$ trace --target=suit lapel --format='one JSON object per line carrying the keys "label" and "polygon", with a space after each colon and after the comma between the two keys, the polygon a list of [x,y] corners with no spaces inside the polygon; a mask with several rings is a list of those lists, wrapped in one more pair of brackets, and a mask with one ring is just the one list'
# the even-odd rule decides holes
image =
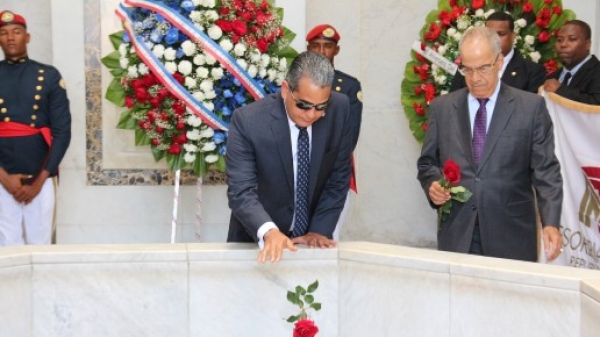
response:
{"label": "suit lapel", "polygon": [[294,181],[293,165],[292,148],[288,120],[282,98],[277,96],[275,104],[277,106],[271,111],[271,115],[273,118],[270,125],[273,135],[277,145],[280,158],[281,158],[286,175],[286,180],[292,192],[295,190]]}
{"label": "suit lapel", "polygon": [[460,143],[460,148],[463,149],[465,158],[467,158],[471,166],[474,166],[472,150],[472,134],[468,103],[468,92],[465,88],[464,92],[457,101],[453,102],[453,109],[455,110],[450,111],[451,120],[455,127],[457,136]]}
{"label": "suit lapel", "polygon": [[515,50],[515,52],[509,63],[508,63],[502,76],[502,82],[510,86],[514,83],[520,70],[520,64],[518,57]]}
{"label": "suit lapel", "polygon": [[570,87],[577,87],[578,83],[589,76],[589,74],[593,74],[593,72],[590,72],[590,69],[593,68],[598,61],[595,57],[596,56],[592,56],[586,63],[581,66],[581,67],[573,77],[570,81],[568,85]]}
{"label": "suit lapel", "polygon": [[478,170],[485,165],[485,161],[489,158],[494,148],[514,111],[514,99],[507,91],[508,87],[504,84],[501,84],[501,86],[497,101],[495,105],[492,118],[486,136],[482,157]]}

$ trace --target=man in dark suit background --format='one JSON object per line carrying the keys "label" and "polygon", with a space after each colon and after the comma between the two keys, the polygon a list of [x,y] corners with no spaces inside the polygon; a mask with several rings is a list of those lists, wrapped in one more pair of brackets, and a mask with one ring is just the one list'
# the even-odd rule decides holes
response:
{"label": "man in dark suit background", "polygon": [[573,20],[564,24],[559,31],[555,45],[559,60],[564,67],[549,75],[544,85],[545,92],[553,92],[568,99],[587,104],[600,105],[600,62],[594,55],[590,54],[591,42],[591,30],[588,24],[579,20]]}
{"label": "man in dark suit background", "polygon": [[[325,56],[312,52],[302,52],[292,63],[278,93],[272,94],[259,101],[238,109],[233,113],[227,144],[227,168],[229,205],[232,211],[227,242],[257,242],[262,249],[258,261],[263,262],[269,258],[272,262],[279,261],[284,249],[296,250],[295,243],[324,248],[333,247],[337,244],[331,239],[348,191],[350,175],[350,157],[352,146],[348,97],[331,90],[334,73],[333,66]],[[300,164],[303,150],[299,148],[303,134],[308,134],[309,152],[307,213],[303,213],[299,193],[303,169]]]}
{"label": "man in dark suit background", "polygon": [[[501,51],[499,37],[493,30],[485,27],[475,27],[466,31],[460,42],[459,49],[462,63],[459,68],[466,79],[467,88],[440,96],[432,101],[429,111],[429,126],[418,163],[418,178],[431,205],[436,208],[447,202],[453,202],[449,216],[439,224],[438,237],[438,248],[442,250],[529,261],[537,261],[536,200],[543,228],[542,238],[548,260],[554,260],[561,251],[562,239],[558,229],[562,200],[562,182],[559,163],[554,153],[553,125],[542,97],[534,94],[512,88],[500,82],[499,71],[504,60]],[[443,165],[450,158],[461,167],[461,180],[459,184],[472,192],[472,196],[465,204],[451,199],[450,193],[439,185]]]}
{"label": "man in dark suit background", "polygon": [[[543,85],[545,78],[545,68],[541,65],[526,59],[519,54],[513,47],[515,38],[514,27],[514,19],[510,14],[503,12],[493,12],[486,20],[485,26],[495,31],[500,36],[502,54],[504,58],[504,65],[501,69],[501,78],[503,83],[515,88],[520,89],[534,93],[538,92],[539,87]],[[458,72],[452,81],[450,91],[454,91],[466,87],[465,78]]]}

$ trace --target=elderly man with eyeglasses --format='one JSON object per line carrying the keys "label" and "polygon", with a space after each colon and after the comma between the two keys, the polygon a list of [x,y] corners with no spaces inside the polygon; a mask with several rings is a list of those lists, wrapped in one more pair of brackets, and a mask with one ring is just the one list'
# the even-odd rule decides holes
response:
{"label": "elderly man with eyeglasses", "polygon": [[294,244],[303,244],[313,247],[328,248],[337,246],[332,236],[345,201],[349,186],[351,168],[352,134],[350,123],[348,97],[331,89],[334,76],[333,66],[327,57],[307,50],[294,59],[281,86],[281,91],[270,95],[261,100],[235,110],[232,117],[227,144],[227,168],[229,205],[232,211],[227,242],[257,242],[261,250],[257,260],[276,262],[280,260],[285,249],[292,251],[298,250]]}
{"label": "elderly man with eyeglasses", "polygon": [[[528,261],[538,261],[536,202],[543,229],[542,237],[546,258],[553,261],[561,252],[562,238],[558,229],[562,200],[562,181],[559,163],[554,153],[553,125],[542,97],[501,83],[499,75],[505,57],[501,54],[500,40],[495,31],[485,27],[473,27],[465,33],[459,44],[461,63],[459,70],[466,80],[467,87],[437,98],[430,103],[428,129],[418,163],[418,178],[432,208],[438,208],[447,202],[452,202],[450,214],[438,224],[438,248],[441,250]],[[443,165],[449,158],[457,163],[461,170],[460,185],[474,193],[471,198],[463,203],[451,199],[451,193],[439,185]]]}

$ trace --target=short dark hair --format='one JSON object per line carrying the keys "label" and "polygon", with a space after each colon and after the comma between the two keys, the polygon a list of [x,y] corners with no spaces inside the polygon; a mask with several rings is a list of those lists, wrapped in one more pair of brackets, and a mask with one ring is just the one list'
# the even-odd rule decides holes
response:
{"label": "short dark hair", "polygon": [[574,25],[579,27],[583,30],[584,36],[586,40],[591,40],[591,29],[589,25],[583,21],[575,19],[567,22],[563,25],[563,27],[567,25]]}
{"label": "short dark hair", "polygon": [[511,14],[505,12],[499,11],[498,11],[491,14],[487,17],[486,22],[491,21],[507,21],[508,23],[508,27],[511,32],[514,31],[514,19]]}
{"label": "short dark hair", "polygon": [[309,51],[306,51],[301,53],[292,61],[285,78],[291,89],[293,91],[298,87],[300,80],[304,77],[308,78],[312,83],[321,87],[331,86],[334,78],[334,68],[328,58],[318,53]]}

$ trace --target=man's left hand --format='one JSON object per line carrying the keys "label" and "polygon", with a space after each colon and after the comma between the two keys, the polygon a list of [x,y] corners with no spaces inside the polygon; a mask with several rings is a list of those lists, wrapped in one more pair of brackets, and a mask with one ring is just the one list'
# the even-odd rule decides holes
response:
{"label": "man's left hand", "polygon": [[543,228],[543,232],[542,236],[546,255],[548,261],[552,261],[552,260],[556,259],[563,249],[563,244],[562,237],[558,228],[548,225]]}
{"label": "man's left hand", "polygon": [[559,88],[561,84],[559,83],[557,79],[547,79],[544,84],[543,86],[545,91],[554,93]]}
{"label": "man's left hand", "polygon": [[303,244],[313,248],[315,247],[324,248],[332,248],[336,247],[337,243],[320,234],[310,232],[305,235],[297,237],[292,239],[293,244]]}

